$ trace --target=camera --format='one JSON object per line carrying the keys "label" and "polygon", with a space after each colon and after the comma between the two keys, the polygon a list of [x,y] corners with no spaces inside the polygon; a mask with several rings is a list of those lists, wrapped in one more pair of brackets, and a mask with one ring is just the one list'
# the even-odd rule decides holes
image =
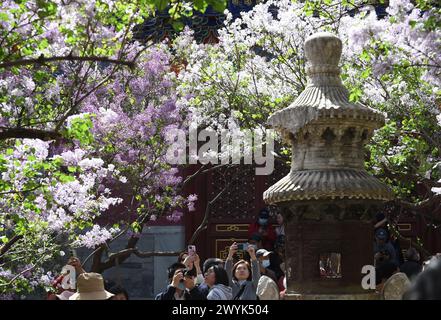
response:
{"label": "camera", "polygon": [[[186,268],[182,270],[183,276],[186,277],[196,277],[197,275],[196,273],[196,269],[194,268],[190,269]],[[185,279],[181,279],[180,282],[183,282],[184,280]]]}

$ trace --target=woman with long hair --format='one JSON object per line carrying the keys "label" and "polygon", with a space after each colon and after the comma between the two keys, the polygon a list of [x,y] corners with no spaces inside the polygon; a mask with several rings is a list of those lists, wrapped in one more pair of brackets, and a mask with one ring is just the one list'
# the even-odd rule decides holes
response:
{"label": "woman with long hair", "polygon": [[227,272],[220,266],[214,265],[207,270],[205,277],[205,282],[210,288],[209,294],[207,296],[207,300],[232,300],[232,289],[229,285],[229,280]]}

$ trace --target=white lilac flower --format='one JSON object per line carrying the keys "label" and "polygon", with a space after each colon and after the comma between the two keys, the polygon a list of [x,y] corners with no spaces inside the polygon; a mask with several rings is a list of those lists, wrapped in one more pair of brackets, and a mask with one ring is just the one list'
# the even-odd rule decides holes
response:
{"label": "white lilac flower", "polygon": [[77,165],[79,161],[81,161],[83,158],[86,152],[83,150],[78,148],[73,151],[66,151],[64,152],[60,155],[63,160],[64,160],[65,164],[70,165]]}
{"label": "white lilac flower", "polygon": [[78,162],[78,165],[84,170],[95,168],[97,169],[103,166],[104,162],[102,159],[98,158],[87,158]]}
{"label": "white lilac flower", "polygon": [[125,176],[121,176],[120,178],[119,176],[119,181],[122,183],[126,183],[127,182],[127,178]]}

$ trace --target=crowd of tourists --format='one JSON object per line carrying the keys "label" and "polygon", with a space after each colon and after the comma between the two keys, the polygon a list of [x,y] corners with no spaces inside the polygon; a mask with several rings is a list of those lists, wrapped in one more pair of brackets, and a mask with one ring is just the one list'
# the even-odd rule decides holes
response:
{"label": "crowd of tourists", "polygon": [[376,289],[383,299],[388,300],[415,299],[441,299],[441,254],[431,256],[422,261],[420,254],[416,248],[412,247],[403,250],[401,246],[400,241],[388,228],[388,217],[383,213],[377,214],[375,224],[374,257],[376,281]]}
{"label": "crowd of tourists", "polygon": [[[248,243],[234,243],[229,247],[228,254],[225,259],[209,258],[202,262],[194,246],[188,246],[188,250],[180,254],[176,262],[170,265],[167,270],[168,278],[167,286],[154,299],[159,300],[280,300],[285,298],[287,283],[285,273],[284,253],[285,235],[283,218],[279,213],[273,217],[278,224],[274,229],[270,214],[266,208],[259,212],[257,221],[249,226]],[[375,227],[374,258],[376,281],[376,291],[381,298],[387,300],[409,299],[413,300],[428,299],[441,299],[441,254],[422,260],[418,251],[412,247],[408,248],[403,255],[398,239],[390,233],[386,216],[380,214],[376,216]],[[53,284],[57,292],[49,295],[48,300],[129,300],[129,295],[124,288],[114,283],[105,281],[101,275],[96,273],[85,273],[78,258],[72,257],[67,263],[75,269],[76,279],[76,289],[64,290],[61,285],[66,274],[60,275]]]}

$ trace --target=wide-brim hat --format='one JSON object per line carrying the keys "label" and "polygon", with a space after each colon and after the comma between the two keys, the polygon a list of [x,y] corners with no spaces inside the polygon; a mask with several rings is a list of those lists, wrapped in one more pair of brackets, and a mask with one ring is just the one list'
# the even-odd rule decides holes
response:
{"label": "wide-brim hat", "polygon": [[69,300],[106,300],[115,295],[105,290],[104,291],[86,292],[80,293],[78,292],[69,297]]}
{"label": "wide-brim hat", "polygon": [[83,273],[78,276],[77,281],[77,292],[70,296],[68,300],[106,300],[110,298],[115,295],[104,289],[104,283],[103,279],[101,275],[97,273]]}

